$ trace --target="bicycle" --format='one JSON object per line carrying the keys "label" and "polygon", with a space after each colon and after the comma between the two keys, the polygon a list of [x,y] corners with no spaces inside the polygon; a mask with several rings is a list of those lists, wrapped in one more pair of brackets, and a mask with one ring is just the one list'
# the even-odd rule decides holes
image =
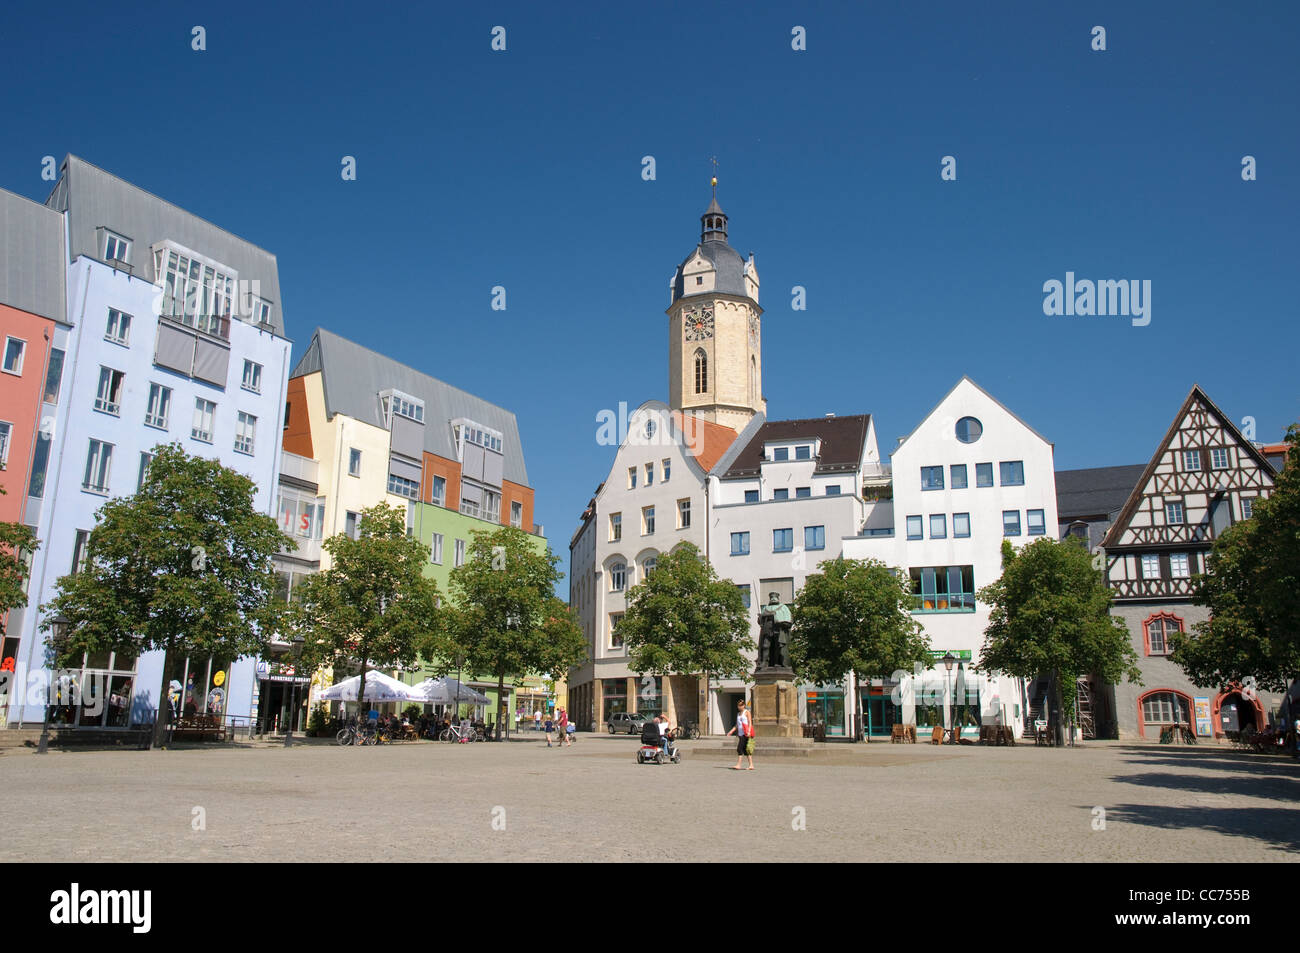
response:
{"label": "bicycle", "polygon": [[676,737],[692,740],[698,740],[701,735],[698,725],[693,722],[687,721],[679,725],[675,731]]}
{"label": "bicycle", "polygon": [[371,728],[362,728],[354,726],[348,726],[336,733],[336,743],[342,746],[373,746],[380,741],[377,731]]}
{"label": "bicycle", "polygon": [[453,725],[448,728],[443,730],[439,735],[439,740],[445,743],[450,743],[463,741],[468,742],[473,742],[479,739],[476,730],[471,726],[467,727],[463,730],[458,725]]}

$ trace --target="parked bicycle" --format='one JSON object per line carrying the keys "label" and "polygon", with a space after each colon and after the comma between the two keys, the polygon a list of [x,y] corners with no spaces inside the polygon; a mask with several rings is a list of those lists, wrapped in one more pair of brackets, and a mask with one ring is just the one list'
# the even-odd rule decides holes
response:
{"label": "parked bicycle", "polygon": [[336,733],[336,743],[342,746],[372,746],[380,742],[379,733],[374,729],[368,726],[364,727],[349,725]]}
{"label": "parked bicycle", "polygon": [[478,734],[472,726],[468,726],[463,729],[458,725],[453,725],[445,729],[439,734],[439,740],[446,743],[461,742],[459,741],[472,742],[478,740]]}
{"label": "parked bicycle", "polygon": [[686,738],[692,740],[699,740],[701,733],[697,724],[690,721],[684,721],[674,731],[675,737],[679,738]]}

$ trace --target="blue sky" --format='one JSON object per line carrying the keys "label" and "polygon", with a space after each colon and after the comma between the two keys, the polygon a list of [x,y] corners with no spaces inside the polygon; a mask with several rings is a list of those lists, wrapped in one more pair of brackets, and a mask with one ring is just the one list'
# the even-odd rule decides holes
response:
{"label": "blue sky", "polygon": [[[356,4],[6,4],[0,41],[14,93],[6,97],[0,186],[42,201],[41,157],[73,152],[278,254],[286,328],[299,353],[319,324],[516,411],[540,521],[562,557],[581,510],[613,458],[595,439],[598,411],[667,396],[667,291],[672,270],[695,247],[714,154],[733,246],[757,257],[764,309],[764,389],[772,418],[872,412],[885,450],[967,373],[1055,443],[1058,468],[1146,462],[1194,381],[1234,419],[1255,417],[1259,439],[1276,440],[1300,414],[1296,372],[1300,125],[1299,4],[1180,3],[948,3]],[[1045,317],[1043,282],[1078,277],[1151,281],[1151,324],[1135,328],[1127,317]],[[957,181],[940,181],[941,157],[956,157]],[[357,181],[341,180],[342,156],[357,158]],[[205,26],[207,51],[191,50],[192,26]],[[506,27],[506,52],[489,49],[495,25]],[[494,285],[506,287],[507,310],[490,310]],[[1258,180],[1242,181],[1244,155],[1257,158]],[[807,311],[791,310],[793,286],[806,288]],[[1091,50],[1093,26],[1106,27],[1106,51]],[[791,50],[793,27],[806,27],[807,50]],[[656,157],[656,180],[641,179],[644,155]]]}

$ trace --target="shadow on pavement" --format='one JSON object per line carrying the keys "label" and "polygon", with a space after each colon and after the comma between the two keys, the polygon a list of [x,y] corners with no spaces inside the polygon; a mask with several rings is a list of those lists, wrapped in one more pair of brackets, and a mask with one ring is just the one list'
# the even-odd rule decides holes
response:
{"label": "shadow on pavement", "polygon": [[[1293,804],[1300,800],[1300,778],[1276,778],[1271,776],[1261,777],[1253,774],[1232,776],[1209,776],[1161,772],[1130,775],[1111,776],[1111,781],[1135,786],[1187,791],[1217,795],[1262,798],[1282,801]],[[1300,823],[1300,812],[1296,820]]]}
{"label": "shadow on pavement", "polygon": [[1300,813],[1293,809],[1275,808],[1226,808],[1204,807],[1183,808],[1146,805],[1122,804],[1106,810],[1107,821],[1135,824],[1156,828],[1179,830],[1202,830],[1237,837],[1248,837],[1268,844],[1272,849],[1300,852]]}

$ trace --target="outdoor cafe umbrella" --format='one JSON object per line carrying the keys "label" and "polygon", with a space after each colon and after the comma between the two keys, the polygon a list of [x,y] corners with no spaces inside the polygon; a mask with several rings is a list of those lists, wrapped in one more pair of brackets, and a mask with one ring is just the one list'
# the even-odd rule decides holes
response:
{"label": "outdoor cafe umbrella", "polygon": [[[412,687],[380,672],[372,670],[366,672],[364,701],[381,703],[386,702],[411,701],[418,702],[423,700],[414,694]],[[318,697],[323,701],[337,701],[354,702],[358,700],[357,695],[360,679],[358,675],[325,689]]]}
{"label": "outdoor cafe umbrella", "polygon": [[464,704],[485,705],[491,700],[486,696],[450,677],[428,679],[411,688],[414,700],[425,704],[438,705]]}

